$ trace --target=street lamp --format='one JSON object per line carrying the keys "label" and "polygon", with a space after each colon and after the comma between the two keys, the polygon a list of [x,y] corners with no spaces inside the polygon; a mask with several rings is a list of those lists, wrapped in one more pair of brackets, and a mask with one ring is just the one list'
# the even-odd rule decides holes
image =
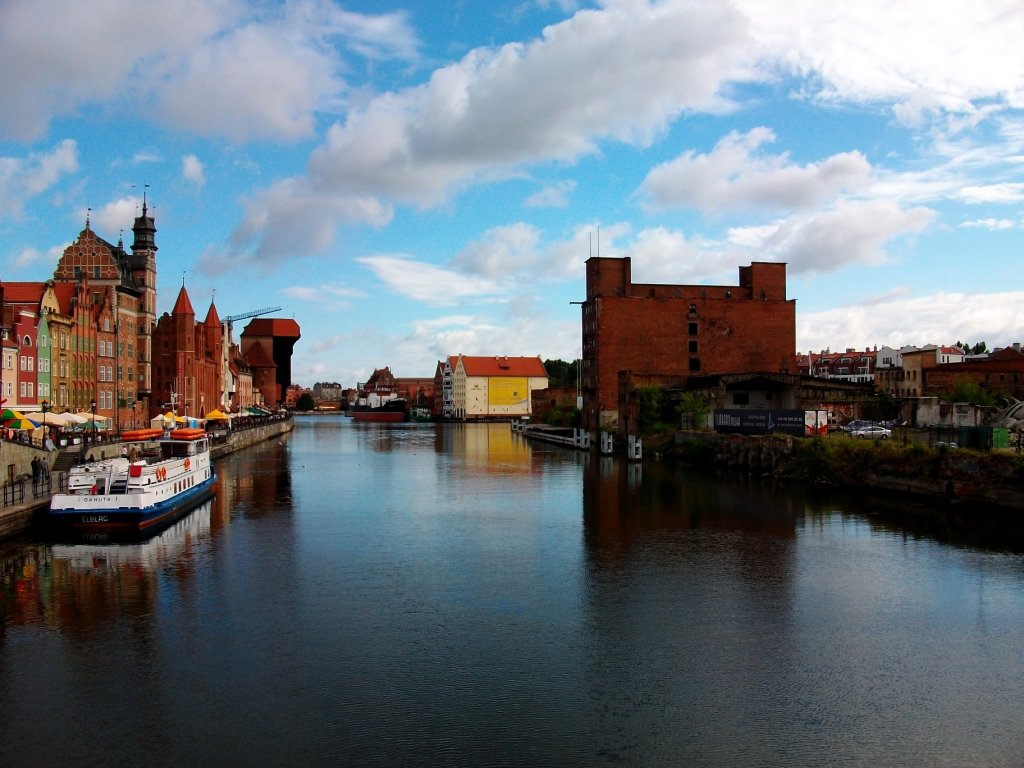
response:
{"label": "street lamp", "polygon": [[131,404],[132,412],[132,422],[131,426],[134,431],[136,425],[135,421],[136,401],[133,400]]}
{"label": "street lamp", "polygon": [[43,431],[43,444],[45,449],[48,434],[46,424],[46,414],[49,410],[50,404],[45,398],[41,403],[41,408],[43,416],[43,421],[42,425]]}
{"label": "street lamp", "polygon": [[90,404],[90,408],[92,415],[93,444],[96,442],[96,402],[94,398]]}

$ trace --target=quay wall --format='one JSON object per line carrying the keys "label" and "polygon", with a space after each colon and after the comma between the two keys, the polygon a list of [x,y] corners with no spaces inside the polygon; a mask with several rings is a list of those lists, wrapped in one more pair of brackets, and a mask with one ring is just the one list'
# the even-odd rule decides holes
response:
{"label": "quay wall", "polygon": [[811,440],[778,435],[766,436],[725,435],[708,432],[678,432],[671,454],[679,459],[794,479],[853,487],[863,487],[950,503],[966,502],[1024,513],[1024,462],[1018,457],[1005,453],[983,453],[962,449],[935,449],[918,446],[903,446],[877,441],[862,443],[840,439],[831,444],[829,440]]}

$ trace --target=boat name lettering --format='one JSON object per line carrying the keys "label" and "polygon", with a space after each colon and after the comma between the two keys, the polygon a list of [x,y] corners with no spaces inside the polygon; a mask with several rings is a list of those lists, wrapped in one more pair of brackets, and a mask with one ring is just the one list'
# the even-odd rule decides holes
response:
{"label": "boat name lettering", "polygon": [[109,517],[106,515],[83,515],[81,519],[82,523],[103,523],[109,521]]}

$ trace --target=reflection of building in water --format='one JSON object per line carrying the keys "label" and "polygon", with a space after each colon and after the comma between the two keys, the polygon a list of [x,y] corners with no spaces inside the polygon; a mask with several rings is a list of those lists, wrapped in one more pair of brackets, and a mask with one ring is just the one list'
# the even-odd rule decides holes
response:
{"label": "reflection of building in water", "polygon": [[513,433],[507,423],[482,423],[480,424],[452,424],[449,429],[439,430],[452,443],[444,449],[456,456],[464,456],[467,466],[474,471],[494,474],[527,473],[531,471],[531,448],[523,439]]}
{"label": "reflection of building in water", "polygon": [[0,563],[0,579],[2,579],[2,593],[0,593],[0,626],[7,624],[13,626],[30,626],[40,623],[44,617],[44,594],[48,592],[51,557],[48,547],[40,544],[23,547],[5,557]]}
{"label": "reflection of building in water", "polygon": [[631,464],[609,457],[603,457],[588,464],[584,473],[584,518],[588,543],[597,548],[629,549],[652,531],[729,532],[737,535],[737,549],[746,546],[739,541],[744,537],[777,540],[795,539],[796,523],[804,511],[795,494],[769,494],[745,477],[713,477],[660,463],[644,464],[642,478],[632,475]]}
{"label": "reflection of building in water", "polygon": [[291,480],[287,454],[287,437],[265,441],[232,455],[217,465],[219,479],[218,496],[215,500],[214,515],[224,526],[228,525],[232,514],[241,514],[246,517],[280,513],[290,514],[293,504]]}

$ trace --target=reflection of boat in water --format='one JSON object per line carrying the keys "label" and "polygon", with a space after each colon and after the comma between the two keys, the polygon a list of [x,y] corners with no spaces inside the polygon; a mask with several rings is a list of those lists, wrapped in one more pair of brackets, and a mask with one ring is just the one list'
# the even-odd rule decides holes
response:
{"label": "reflection of boat in water", "polygon": [[410,409],[409,416],[410,420],[414,422],[433,422],[433,415],[429,408],[421,406],[417,406]]}
{"label": "reflection of boat in water", "polygon": [[208,499],[159,532],[149,533],[78,532],[72,531],[65,532],[51,546],[54,557],[70,561],[75,571],[113,571],[122,567],[140,568],[152,571],[164,563],[171,562],[200,540],[210,535],[212,515],[212,501]]}
{"label": "reflection of boat in water", "polygon": [[128,456],[92,461],[73,467],[69,473],[67,491],[52,496],[48,520],[57,528],[91,532],[151,532],[169,524],[214,494],[216,477],[210,457],[209,439],[203,429],[177,429],[164,438],[160,430],[136,430],[122,435],[122,439],[129,444]]}

